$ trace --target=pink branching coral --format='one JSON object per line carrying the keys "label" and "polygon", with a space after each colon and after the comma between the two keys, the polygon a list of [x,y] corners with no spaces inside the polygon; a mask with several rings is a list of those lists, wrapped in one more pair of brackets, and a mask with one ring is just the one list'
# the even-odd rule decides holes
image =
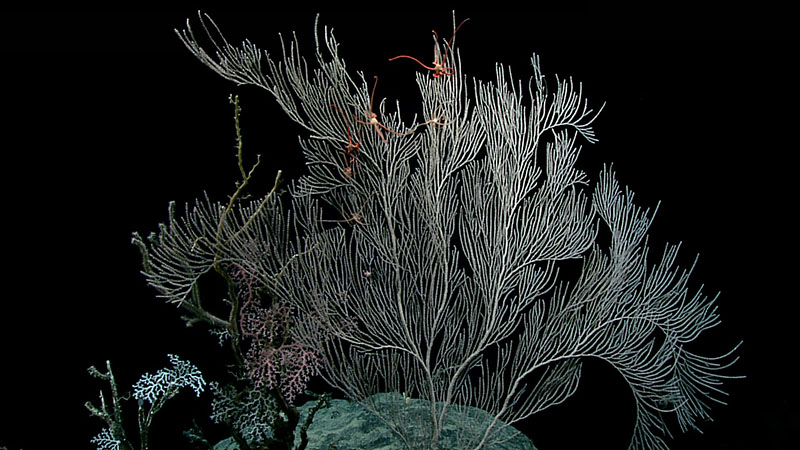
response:
{"label": "pink branching coral", "polygon": [[243,337],[251,339],[250,347],[245,357],[248,375],[257,387],[265,387],[269,389],[279,389],[285,400],[291,404],[297,394],[303,392],[310,378],[319,372],[320,359],[311,349],[291,342],[291,306],[286,302],[274,298],[269,307],[265,308],[261,306],[256,291],[241,267],[237,266],[233,278],[240,282],[239,291],[244,303],[240,312],[240,328]]}

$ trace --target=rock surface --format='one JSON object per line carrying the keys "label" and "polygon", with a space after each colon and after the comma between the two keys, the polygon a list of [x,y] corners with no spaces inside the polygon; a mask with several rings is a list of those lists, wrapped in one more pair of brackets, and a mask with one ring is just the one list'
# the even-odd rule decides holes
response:
{"label": "rock surface", "polygon": [[[321,409],[316,414],[308,432],[308,443],[307,450],[401,450],[406,448],[401,439],[377,417],[355,402],[333,399],[330,403],[330,407]],[[440,442],[439,449],[462,449],[472,430],[477,433],[483,432],[483,425],[492,418],[485,412],[473,407],[465,407],[457,410],[453,408],[448,415]],[[420,400],[402,398],[397,394],[378,394],[371,398],[382,404],[403,405],[403,418],[410,422],[425,417],[426,404]],[[531,441],[511,426],[501,432],[498,442],[486,447],[487,450],[536,450]],[[239,450],[231,437],[218,443],[213,450]],[[301,424],[316,401],[312,400],[299,407]],[[422,426],[413,424],[409,426],[414,431]],[[299,443],[299,433],[297,431],[295,444]]]}

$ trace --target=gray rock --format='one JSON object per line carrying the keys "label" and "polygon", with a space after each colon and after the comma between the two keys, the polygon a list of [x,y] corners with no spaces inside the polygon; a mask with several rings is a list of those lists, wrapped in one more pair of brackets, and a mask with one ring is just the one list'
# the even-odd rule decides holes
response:
{"label": "gray rock", "polygon": [[[321,409],[316,414],[308,430],[308,450],[400,450],[406,448],[401,439],[385,424],[377,417],[357,403],[344,400],[331,400],[330,407]],[[446,420],[439,447],[441,449],[463,449],[466,441],[475,434],[483,432],[485,424],[492,418],[484,411],[471,407],[452,408]],[[425,423],[417,423],[426,417],[427,406],[424,402],[414,399],[403,399],[399,394],[378,394],[370,398],[378,404],[402,406],[403,413],[398,416],[409,423],[409,429],[416,432],[424,429]],[[531,441],[511,426],[501,431],[494,444],[484,447],[488,450],[536,450]],[[213,450],[239,450],[231,437],[218,443]],[[301,425],[316,401],[312,400],[299,407]],[[299,430],[295,435],[295,445],[299,444]]]}

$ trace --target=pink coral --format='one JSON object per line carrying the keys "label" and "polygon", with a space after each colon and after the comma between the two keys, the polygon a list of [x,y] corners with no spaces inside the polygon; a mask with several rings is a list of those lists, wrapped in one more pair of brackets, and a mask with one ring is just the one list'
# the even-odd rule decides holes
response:
{"label": "pink coral", "polygon": [[266,387],[270,389],[278,388],[288,403],[292,403],[296,395],[302,392],[310,378],[318,372],[320,363],[319,358],[314,352],[307,348],[298,344],[289,344],[276,348],[258,345],[255,341],[247,354],[248,374],[257,387]]}
{"label": "pink coral", "polygon": [[269,389],[279,389],[281,393],[288,403],[292,403],[297,394],[303,392],[310,377],[318,373],[320,366],[320,359],[311,349],[291,342],[291,308],[289,304],[275,299],[269,309],[259,306],[252,298],[247,300],[241,311],[240,324],[242,335],[252,339],[246,358],[248,374],[257,387],[265,387]]}

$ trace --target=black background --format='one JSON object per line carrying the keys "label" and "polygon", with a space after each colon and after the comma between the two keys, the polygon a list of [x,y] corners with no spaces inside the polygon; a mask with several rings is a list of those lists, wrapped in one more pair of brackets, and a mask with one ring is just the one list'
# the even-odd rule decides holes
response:
{"label": "black background", "polygon": [[[2,191],[5,246],[4,297],[0,303],[2,362],[0,445],[16,448],[92,448],[89,441],[104,425],[82,406],[88,399],[96,403],[99,385],[85,370],[110,358],[122,388],[129,386],[145,371],[152,372],[167,365],[166,353],[176,353],[196,364],[209,379],[218,379],[228,356],[202,328],[186,329],[176,308],[157,300],[140,275],[140,256],[130,241],[131,232],[149,233],[165,220],[169,200],[183,204],[207,192],[212,199],[226,198],[236,178],[231,92],[241,95],[245,153],[264,157],[253,192],[265,193],[279,167],[291,178],[303,170],[296,136],[303,131],[285,117],[267,93],[251,87],[237,88],[193,59],[173,33],[193,12],[2,12]],[[530,76],[530,53],[539,53],[543,72],[554,82],[553,74],[580,80],[593,108],[607,103],[595,126],[599,144],[584,144],[580,165],[595,179],[604,162],[613,162],[620,181],[634,191],[639,204],[652,207],[662,200],[649,240],[656,255],[667,242],[683,242],[681,263],[689,267],[700,252],[692,286],[718,298],[723,324],[706,335],[698,348],[710,354],[721,354],[742,340],[741,359],[730,373],[748,376],[728,383],[729,405],[713,407],[714,422],[703,424],[704,433],[678,434],[672,448],[779,448],[800,431],[796,377],[796,185],[798,73],[795,62],[798,51],[781,14],[686,15],[672,11],[638,11],[634,16],[556,11],[463,11],[457,17],[472,17],[457,35],[465,72],[485,80],[494,79],[494,62],[509,64],[518,79]],[[449,36],[452,16],[446,10],[322,10],[321,23],[333,26],[350,69],[381,76],[377,96],[403,100],[406,112],[413,110],[415,65],[408,61],[386,62],[397,54],[418,55],[426,64],[431,58],[430,28]],[[577,393],[571,399],[519,425],[540,449],[626,448],[633,421],[631,396],[610,366],[588,361]],[[313,49],[314,9],[302,11],[242,12],[209,11],[233,43],[246,37],[276,55],[280,50],[277,34],[296,31],[307,56]],[[193,418],[208,426],[209,394],[177,396],[154,420],[152,448],[183,448],[181,433]],[[136,404],[128,403],[127,416],[133,418]]]}

